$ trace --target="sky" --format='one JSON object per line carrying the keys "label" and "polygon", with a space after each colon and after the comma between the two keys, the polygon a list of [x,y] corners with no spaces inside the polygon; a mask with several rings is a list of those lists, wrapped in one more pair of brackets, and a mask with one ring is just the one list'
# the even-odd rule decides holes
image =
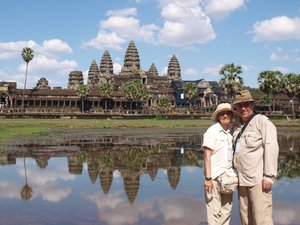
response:
{"label": "sky", "polygon": [[34,50],[34,59],[29,62],[28,69],[27,88],[34,88],[38,80],[43,77],[47,79],[51,88],[56,87],[67,88],[69,73],[74,70],[83,72],[85,84],[87,80],[87,74],[92,60],[96,60],[98,67],[105,49],[109,52],[113,62],[115,75],[120,72],[124,62],[124,58],[129,42],[133,40],[139,53],[141,68],[147,72],[153,62],[156,66],[159,76],[165,75],[172,55],[176,55],[180,65],[182,80],[194,80],[203,79],[207,81],[220,81],[219,70],[226,64],[232,64],[242,67],[242,76],[245,86],[258,87],[257,78],[260,72],[267,70],[280,70],[283,74],[292,73],[300,73],[300,0],[294,0],[84,0],[25,0],[5,0],[0,3],[0,81],[15,81],[19,90],[24,87],[26,65],[21,55],[22,49],[28,46]]}

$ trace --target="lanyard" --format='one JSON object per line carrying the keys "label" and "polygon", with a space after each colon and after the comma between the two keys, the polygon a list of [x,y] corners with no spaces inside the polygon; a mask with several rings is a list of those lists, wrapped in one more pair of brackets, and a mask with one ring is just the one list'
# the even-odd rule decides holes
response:
{"label": "lanyard", "polygon": [[251,117],[249,119],[243,126],[238,134],[234,144],[234,150],[233,155],[235,152],[236,144],[238,140],[241,136],[249,123],[254,117],[256,115],[254,112]]}

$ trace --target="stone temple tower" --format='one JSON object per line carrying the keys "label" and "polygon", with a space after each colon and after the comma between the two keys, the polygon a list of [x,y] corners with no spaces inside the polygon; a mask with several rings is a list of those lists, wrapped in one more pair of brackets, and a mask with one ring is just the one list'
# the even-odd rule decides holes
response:
{"label": "stone temple tower", "polygon": [[149,74],[153,76],[158,76],[158,72],[156,67],[154,63],[152,63],[149,70]]}
{"label": "stone temple tower", "polygon": [[173,80],[181,80],[181,71],[179,63],[175,55],[174,54],[170,60],[168,67],[167,77]]}
{"label": "stone temple tower", "polygon": [[98,84],[99,82],[99,70],[97,64],[95,60],[93,60],[90,66],[88,73],[88,86],[91,87]]}
{"label": "stone temple tower", "polygon": [[140,61],[138,52],[136,47],[133,41],[130,41],[129,45],[126,52],[124,60],[124,64],[122,68],[121,73],[137,73],[140,69]]}
{"label": "stone temple tower", "polygon": [[102,57],[99,68],[100,71],[99,76],[100,80],[99,83],[107,82],[111,80],[113,73],[113,63],[109,53],[106,49]]}
{"label": "stone temple tower", "polygon": [[84,83],[84,81],[82,71],[71,71],[69,75],[68,85],[68,89],[75,90],[77,90],[80,85]]}

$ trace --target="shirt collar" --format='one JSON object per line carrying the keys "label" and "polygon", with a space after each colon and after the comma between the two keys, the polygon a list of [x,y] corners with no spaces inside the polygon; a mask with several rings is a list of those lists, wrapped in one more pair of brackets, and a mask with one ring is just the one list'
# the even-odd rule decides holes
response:
{"label": "shirt collar", "polygon": [[217,123],[218,125],[218,131],[220,132],[224,131],[223,132],[227,134],[228,133],[230,133],[230,129],[224,130],[222,126],[221,126],[219,122]]}

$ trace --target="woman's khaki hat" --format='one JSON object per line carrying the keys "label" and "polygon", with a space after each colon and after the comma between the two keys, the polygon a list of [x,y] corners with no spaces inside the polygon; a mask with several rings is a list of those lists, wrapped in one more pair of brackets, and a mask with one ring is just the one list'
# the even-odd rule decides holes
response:
{"label": "woman's khaki hat", "polygon": [[217,122],[217,117],[219,113],[225,111],[229,111],[233,113],[235,112],[232,109],[231,105],[228,103],[222,103],[218,105],[216,109],[213,113],[211,117],[212,120],[216,122]]}
{"label": "woman's khaki hat", "polygon": [[233,105],[245,102],[255,102],[255,101],[252,97],[249,91],[250,90],[243,90],[239,91],[236,93],[235,102],[233,102]]}

